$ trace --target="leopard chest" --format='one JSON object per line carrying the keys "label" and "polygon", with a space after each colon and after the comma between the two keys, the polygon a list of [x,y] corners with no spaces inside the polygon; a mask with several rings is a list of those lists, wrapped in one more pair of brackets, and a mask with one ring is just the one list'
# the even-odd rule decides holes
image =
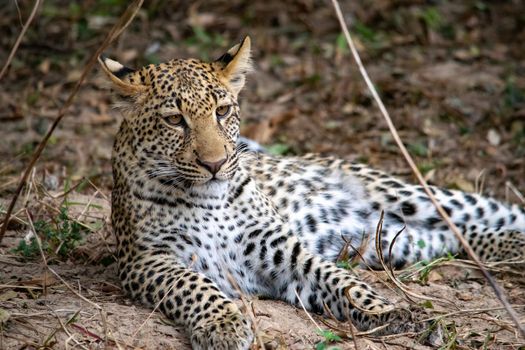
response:
{"label": "leopard chest", "polygon": [[256,294],[261,293],[260,282],[256,273],[257,262],[249,261],[243,255],[242,237],[246,220],[231,210],[218,206],[212,206],[211,208],[195,207],[162,208],[157,216],[157,220],[168,223],[158,231],[153,241],[157,244],[168,245],[175,256],[186,266],[205,275],[216,283],[222,291],[233,296],[237,294],[236,287],[232,286],[231,279],[235,281],[243,293],[250,294]]}

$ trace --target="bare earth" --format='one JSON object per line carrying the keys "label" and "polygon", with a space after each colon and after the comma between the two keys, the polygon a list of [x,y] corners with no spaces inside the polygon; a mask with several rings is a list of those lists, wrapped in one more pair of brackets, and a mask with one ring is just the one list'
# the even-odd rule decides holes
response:
{"label": "bare earth", "polygon": [[[524,203],[525,185],[525,42],[524,1],[508,1],[495,4],[481,1],[440,2],[378,0],[342,3],[366,65],[389,110],[402,137],[429,182],[442,186],[483,193],[514,203]],[[100,76],[92,73],[50,142],[17,204],[16,214],[0,247],[0,349],[190,349],[186,333],[160,315],[127,299],[120,288],[113,256],[115,247],[109,220],[111,184],[110,156],[113,137],[121,117],[111,107],[111,98]],[[338,26],[329,3],[306,0],[253,2],[235,0],[198,2],[150,1],[108,54],[133,67],[177,57],[213,58],[248,33],[252,37],[257,70],[251,77],[242,96],[243,134],[265,144],[273,153],[296,154],[319,152],[365,163],[414,182],[410,169],[406,166],[340,38]],[[125,1],[73,2],[56,0],[44,3],[0,86],[0,213],[4,214],[21,172],[81,73],[86,60],[123,9]],[[442,349],[525,349],[525,343],[483,277],[467,261],[443,260],[401,280],[413,296],[410,301],[383,272],[351,271],[403,306],[413,302],[425,306],[431,317],[438,317],[445,334]],[[421,345],[412,334],[381,337],[357,333],[354,343],[349,325],[328,320],[282,303],[254,298],[246,300],[254,312],[260,341],[252,348],[281,349],[312,349],[323,340],[316,329],[331,330],[343,340],[329,345],[342,349],[429,349],[437,346]],[[37,248],[28,259],[12,250],[33,233],[31,222],[59,226],[59,210],[67,206],[67,221],[82,224],[82,239],[60,256],[58,246],[44,252],[44,260]],[[525,271],[522,265],[489,265],[521,319],[525,323]],[[4,62],[21,28],[15,1],[0,10],[0,62]],[[26,19],[34,2],[18,0],[22,19]],[[40,238],[45,240],[43,230],[36,230]],[[399,278],[408,271],[396,271]]]}

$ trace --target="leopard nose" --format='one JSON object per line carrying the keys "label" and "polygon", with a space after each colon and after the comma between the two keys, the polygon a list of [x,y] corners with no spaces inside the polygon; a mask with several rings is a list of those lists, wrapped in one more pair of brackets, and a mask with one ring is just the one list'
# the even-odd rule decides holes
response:
{"label": "leopard nose", "polygon": [[197,159],[197,163],[209,171],[214,175],[219,171],[222,165],[226,162],[227,158],[224,158],[220,160],[215,162],[204,161],[199,159]]}

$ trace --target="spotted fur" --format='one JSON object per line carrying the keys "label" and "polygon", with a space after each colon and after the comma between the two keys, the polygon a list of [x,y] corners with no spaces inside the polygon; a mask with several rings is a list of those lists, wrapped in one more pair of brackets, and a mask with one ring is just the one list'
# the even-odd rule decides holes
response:
{"label": "spotted fur", "polygon": [[[341,319],[350,319],[360,330],[388,324],[382,332],[391,333],[417,329],[410,313],[399,310],[351,273],[336,266],[335,260],[345,246],[351,258],[361,246],[361,264],[380,268],[374,245],[374,235],[380,212],[385,212],[381,244],[388,260],[397,268],[419,261],[432,259],[448,253],[462,254],[460,246],[419,186],[409,185],[382,172],[341,160],[312,155],[284,158],[246,151],[236,146],[240,121],[237,97],[250,66],[250,39],[246,38],[215,62],[207,63],[196,60],[174,60],[134,71],[113,60],[101,58],[101,64],[120,98],[119,105],[125,117],[116,138],[113,156],[114,183],[112,220],[118,243],[118,262],[120,278],[125,289],[131,296],[151,305],[157,305],[166,316],[186,326],[194,349],[247,349],[253,339],[251,324],[230,299],[239,296],[231,278],[246,295],[262,295],[299,305],[299,299],[313,312],[329,312]],[[525,257],[525,210],[477,195],[432,187],[433,192],[481,258],[488,261]],[[405,227],[388,256],[387,252],[393,238]]]}

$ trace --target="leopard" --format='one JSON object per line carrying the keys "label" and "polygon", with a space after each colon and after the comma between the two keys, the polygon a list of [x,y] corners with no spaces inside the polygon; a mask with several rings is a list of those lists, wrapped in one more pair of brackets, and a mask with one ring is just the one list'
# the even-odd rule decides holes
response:
{"label": "leopard", "polygon": [[[312,154],[301,156],[275,156],[240,142],[240,118],[239,95],[253,66],[250,37],[246,37],[215,60],[178,59],[134,69],[105,56],[99,56],[99,62],[114,92],[116,104],[122,115],[122,121],[115,139],[112,156],[113,179],[111,220],[117,243],[118,274],[124,290],[133,298],[160,311],[187,331],[193,349],[248,349],[255,339],[253,323],[235,300],[243,295],[281,300],[314,313],[327,315],[351,322],[357,330],[379,329],[382,335],[421,329],[418,315],[398,306],[359,278],[358,269],[349,270],[337,262],[342,252],[363,268],[382,269],[386,263],[398,270],[411,264],[448,255],[465,256],[464,248],[439,214],[422,186],[410,184],[385,172],[339,158]],[[517,204],[508,204],[487,196],[432,186],[430,190],[481,260],[493,262],[525,258],[525,209]]]}

